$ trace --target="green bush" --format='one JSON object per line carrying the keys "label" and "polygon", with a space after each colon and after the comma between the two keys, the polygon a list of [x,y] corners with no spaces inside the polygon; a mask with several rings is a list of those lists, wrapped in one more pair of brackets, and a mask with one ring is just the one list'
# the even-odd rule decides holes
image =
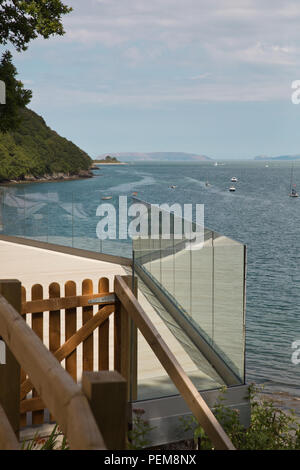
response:
{"label": "green bush", "polygon": [[[262,390],[251,384],[249,388],[249,396],[251,408],[251,419],[250,426],[247,428],[240,424],[239,417],[239,411],[235,409],[227,408],[224,404],[226,389],[222,390],[217,403],[213,411],[217,419],[223,427],[237,449],[242,450],[300,450],[300,424],[295,415],[293,410],[289,413],[285,412],[281,409],[270,399],[262,395]],[[205,450],[214,449],[211,442],[201,426],[199,426],[195,418],[193,417],[186,419],[182,419],[185,432],[191,429],[194,431],[194,438],[199,450]]]}

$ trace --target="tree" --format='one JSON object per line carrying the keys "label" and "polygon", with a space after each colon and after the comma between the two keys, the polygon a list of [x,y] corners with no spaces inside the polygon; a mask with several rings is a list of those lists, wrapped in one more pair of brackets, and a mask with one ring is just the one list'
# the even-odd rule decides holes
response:
{"label": "tree", "polygon": [[[19,51],[26,50],[30,41],[40,36],[44,38],[48,38],[52,35],[64,35],[64,30],[61,20],[63,15],[67,14],[73,10],[64,4],[59,0],[0,0],[0,44],[5,45],[9,42]],[[8,51],[3,54],[0,66],[0,80],[4,81],[6,88],[6,105],[0,105],[0,132],[6,132],[10,130],[15,130],[21,122],[21,115],[18,110],[23,108],[30,102],[32,95],[31,90],[25,90],[22,82],[16,80],[17,71],[12,62],[12,55]]]}
{"label": "tree", "polygon": [[21,81],[16,80],[17,71],[12,62],[12,54],[7,50],[2,56],[0,63],[0,80],[4,81],[6,85],[6,105],[2,105],[0,108],[0,132],[6,132],[10,130],[15,130],[19,125],[21,121],[21,116],[19,110],[20,108],[24,108],[30,101],[32,97],[32,93],[31,90],[26,90]]}
{"label": "tree", "polygon": [[48,38],[52,35],[64,35],[64,30],[61,20],[63,15],[67,14],[73,10],[59,0],[0,0],[0,44],[5,45],[10,41],[18,51],[26,50],[29,42],[39,36],[44,38]]}

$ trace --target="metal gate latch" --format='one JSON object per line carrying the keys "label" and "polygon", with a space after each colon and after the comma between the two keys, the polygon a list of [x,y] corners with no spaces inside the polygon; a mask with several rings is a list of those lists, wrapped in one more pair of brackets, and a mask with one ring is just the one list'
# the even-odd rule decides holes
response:
{"label": "metal gate latch", "polygon": [[116,301],[116,297],[115,294],[110,294],[112,295],[109,295],[93,299],[89,300],[88,299],[88,304],[100,304],[113,303]]}

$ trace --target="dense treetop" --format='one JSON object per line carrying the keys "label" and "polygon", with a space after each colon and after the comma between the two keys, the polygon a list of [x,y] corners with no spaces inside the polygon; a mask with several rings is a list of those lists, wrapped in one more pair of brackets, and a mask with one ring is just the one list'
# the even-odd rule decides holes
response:
{"label": "dense treetop", "polygon": [[2,56],[0,63],[0,79],[5,83],[6,89],[6,104],[0,106],[0,132],[6,132],[10,130],[16,130],[21,122],[21,113],[19,112],[20,108],[24,108],[30,101],[32,96],[32,92],[25,89],[21,81],[17,80],[17,71],[12,62],[12,54],[7,50]]}
{"label": "dense treetop", "polygon": [[53,35],[63,35],[64,31],[62,23],[62,16],[73,10],[59,0],[0,0],[0,44],[5,45],[9,42],[19,51],[26,50],[29,42],[39,36],[44,38],[48,38]]}

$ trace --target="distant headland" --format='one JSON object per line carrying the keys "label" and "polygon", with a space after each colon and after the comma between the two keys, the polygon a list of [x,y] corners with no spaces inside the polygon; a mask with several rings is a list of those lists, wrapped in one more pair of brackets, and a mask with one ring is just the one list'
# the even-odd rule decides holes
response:
{"label": "distant headland", "polygon": [[105,158],[100,158],[100,157],[94,160],[93,161],[93,166],[98,166],[98,164],[110,164],[108,165],[115,164],[125,164],[124,162],[120,162],[116,157],[113,157],[107,154]]}
{"label": "distant headland", "polygon": [[[192,161],[212,161],[213,159],[205,155],[194,154],[182,152],[150,152],[146,153],[132,152],[122,152],[120,153],[110,153],[109,156],[112,160],[114,158],[120,163],[127,162],[150,161],[167,161],[171,162]],[[99,163],[106,163],[107,154],[103,154],[93,161]]]}
{"label": "distant headland", "polygon": [[254,157],[254,160],[261,161],[270,160],[283,161],[300,160],[300,155],[298,154],[294,155],[285,155],[277,156],[269,157],[271,156],[262,155]]}

